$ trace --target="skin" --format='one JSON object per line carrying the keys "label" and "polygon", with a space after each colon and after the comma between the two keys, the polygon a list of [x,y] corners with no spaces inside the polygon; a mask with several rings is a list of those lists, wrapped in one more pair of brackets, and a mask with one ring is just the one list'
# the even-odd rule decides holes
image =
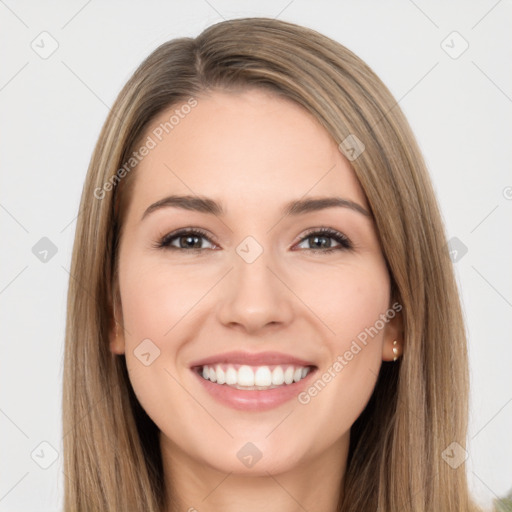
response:
{"label": "skin", "polygon": [[[390,308],[390,281],[372,218],[348,208],[334,207],[293,217],[280,214],[283,203],[307,196],[341,196],[369,210],[366,198],[348,162],[328,134],[302,106],[255,88],[235,93],[215,92],[198,98],[198,105],[139,163],[120,246],[118,321],[125,327],[116,337],[113,329],[110,346],[114,354],[125,354],[130,379],[140,403],[159,428],[167,493],[174,497],[167,510],[234,511],[297,511],[298,503],[307,510],[335,511],[346,467],[350,429],[371,396],[382,360],[393,360],[392,340],[401,340],[400,314],[390,321],[307,405],[294,399],[266,412],[237,411],[213,399],[190,370],[191,361],[232,350],[276,351],[313,361],[320,376],[349,349],[353,340]],[[148,206],[171,194],[208,196],[223,203],[227,212],[224,217],[171,207],[158,209],[141,219]],[[202,228],[212,236],[197,240],[203,250],[155,248],[160,239],[174,230],[190,227]],[[326,252],[307,238],[308,229],[330,227],[348,236],[354,248]],[[250,265],[237,254],[236,247],[250,234],[263,247],[263,253]],[[133,353],[144,339],[151,339],[161,354],[147,367]],[[251,469],[242,464],[236,453],[248,442],[252,442],[263,456]],[[180,106],[175,105],[152,122],[146,136]],[[333,238],[323,241],[339,247]]]}

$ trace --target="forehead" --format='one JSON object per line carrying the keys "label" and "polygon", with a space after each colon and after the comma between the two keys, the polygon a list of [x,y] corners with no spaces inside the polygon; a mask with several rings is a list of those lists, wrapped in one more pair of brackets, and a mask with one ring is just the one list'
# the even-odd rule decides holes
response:
{"label": "forehead", "polygon": [[137,166],[132,201],[133,209],[138,210],[170,193],[208,196],[223,201],[229,214],[230,206],[241,206],[254,212],[279,207],[284,203],[308,195],[339,195],[363,205],[367,204],[364,194],[349,163],[339,150],[337,144],[316,119],[301,106],[289,100],[258,88],[236,92],[216,92],[195,98],[197,104],[185,109],[186,102],[175,105],[159,114],[146,130],[143,141],[150,141],[153,147]]}

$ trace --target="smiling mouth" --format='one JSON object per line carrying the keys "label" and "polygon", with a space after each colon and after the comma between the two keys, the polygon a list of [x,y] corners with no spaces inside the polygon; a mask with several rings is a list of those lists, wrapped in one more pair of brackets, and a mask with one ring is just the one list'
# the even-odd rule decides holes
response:
{"label": "smiling mouth", "polygon": [[216,384],[229,387],[240,390],[267,390],[289,386],[299,382],[316,369],[316,366],[286,365],[261,365],[257,366],[230,364],[211,364],[194,367],[194,370],[204,379]]}

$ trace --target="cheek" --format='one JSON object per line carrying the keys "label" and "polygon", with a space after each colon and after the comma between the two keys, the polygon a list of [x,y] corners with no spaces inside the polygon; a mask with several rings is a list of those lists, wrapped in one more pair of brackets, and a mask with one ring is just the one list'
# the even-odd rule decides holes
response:
{"label": "cheek", "polygon": [[362,411],[373,391],[382,361],[382,347],[386,323],[382,319],[389,307],[390,280],[385,264],[381,259],[376,259],[372,264],[331,267],[328,272],[324,270],[310,275],[307,281],[308,285],[315,284],[314,288],[303,286],[298,292],[305,302],[320,318],[323,332],[324,355],[317,379],[299,400],[303,405],[311,404],[317,412],[323,410],[315,418],[323,418],[320,423],[329,417],[336,429],[348,429]]}
{"label": "cheek", "polygon": [[125,331],[125,353],[127,369],[134,392],[144,409],[160,428],[177,423],[173,411],[186,409],[186,405],[190,398],[178,383],[182,376],[177,371],[177,359],[180,347],[185,341],[180,341],[180,330],[185,323],[192,306],[198,299],[198,283],[193,273],[180,273],[166,266],[150,264],[142,258],[132,257],[120,270],[120,283]]}
{"label": "cheek", "polygon": [[327,334],[326,338],[332,346],[341,349],[349,342],[367,329],[374,325],[379,318],[388,308],[389,304],[390,282],[388,273],[384,262],[381,258],[375,258],[370,261],[363,261],[350,264],[315,268],[311,267],[303,279],[301,284],[297,282],[298,295],[302,298],[305,304],[315,313],[325,326]]}
{"label": "cheek", "polygon": [[174,327],[191,312],[193,307],[208,290],[208,281],[200,272],[194,271],[190,272],[177,270],[169,265],[149,265],[143,261],[134,259],[120,274],[124,321],[128,334],[127,344],[134,344],[145,338],[160,340],[168,339]]}
{"label": "cheek", "polygon": [[136,394],[150,390],[151,382],[161,379],[165,360],[166,366],[170,369],[177,348],[168,342],[173,339],[171,330],[186,313],[186,306],[190,299],[186,296],[192,294],[190,289],[177,282],[178,278],[161,267],[151,265],[133,252],[120,268],[120,284],[125,332],[125,354],[127,366]]}

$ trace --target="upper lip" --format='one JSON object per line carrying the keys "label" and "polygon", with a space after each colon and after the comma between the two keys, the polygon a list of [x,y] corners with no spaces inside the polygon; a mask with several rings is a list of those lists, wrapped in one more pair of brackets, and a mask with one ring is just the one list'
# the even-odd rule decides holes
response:
{"label": "upper lip", "polygon": [[287,364],[297,366],[315,366],[312,362],[289,355],[277,352],[269,352],[251,353],[239,351],[232,351],[211,356],[195,361],[191,363],[190,368],[208,365],[219,364],[236,364],[253,366],[272,365],[278,365]]}

